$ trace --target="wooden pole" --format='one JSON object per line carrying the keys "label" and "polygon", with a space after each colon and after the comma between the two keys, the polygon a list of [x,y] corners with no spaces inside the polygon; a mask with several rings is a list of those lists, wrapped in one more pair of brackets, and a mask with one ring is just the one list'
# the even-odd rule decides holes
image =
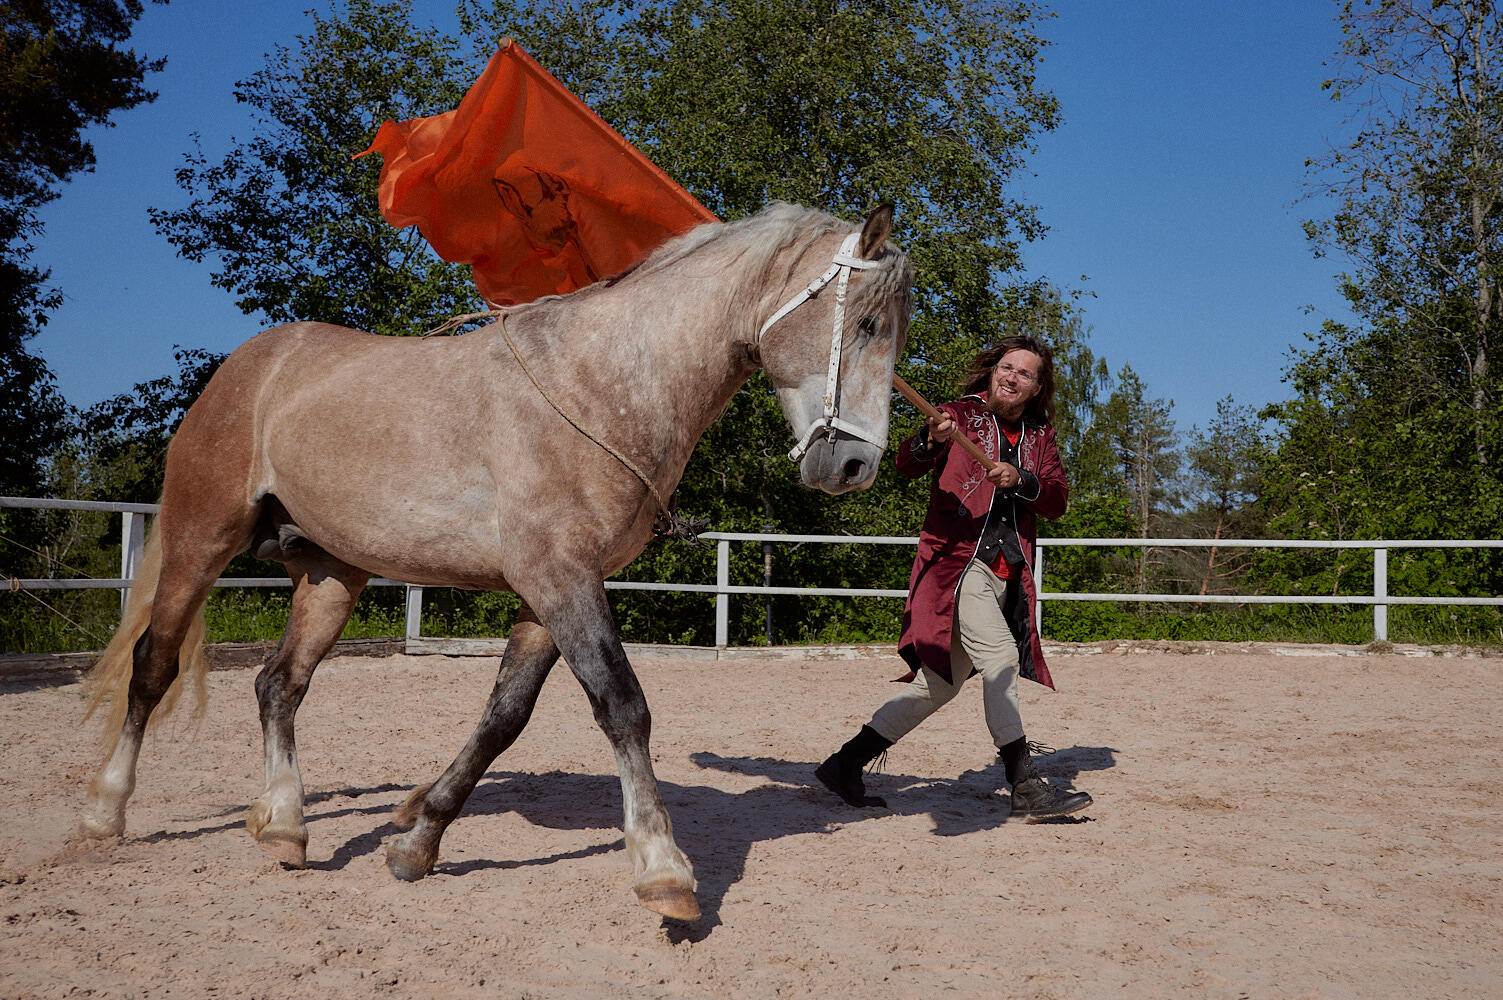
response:
{"label": "wooden pole", "polygon": [[[895,372],[892,378],[893,386],[924,415],[936,419],[951,419],[931,404]],[[997,464],[983,452],[980,447],[957,427],[955,435],[950,439],[959,445],[989,471]]]}

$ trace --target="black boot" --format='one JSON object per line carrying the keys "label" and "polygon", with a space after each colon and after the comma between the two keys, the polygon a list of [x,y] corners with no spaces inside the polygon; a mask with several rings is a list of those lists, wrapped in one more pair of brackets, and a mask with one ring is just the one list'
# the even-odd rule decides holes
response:
{"label": "black boot", "polygon": [[863,768],[893,744],[868,726],[863,726],[857,734],[817,768],[815,774],[819,781],[848,804],[857,807],[886,806],[885,798],[866,795],[862,774]]}
{"label": "black boot", "polygon": [[1029,823],[1060,817],[1076,812],[1092,804],[1092,798],[1088,793],[1061,789],[1050,785],[1039,776],[1024,739],[1020,738],[999,750],[1012,790],[1011,816],[1018,817]]}

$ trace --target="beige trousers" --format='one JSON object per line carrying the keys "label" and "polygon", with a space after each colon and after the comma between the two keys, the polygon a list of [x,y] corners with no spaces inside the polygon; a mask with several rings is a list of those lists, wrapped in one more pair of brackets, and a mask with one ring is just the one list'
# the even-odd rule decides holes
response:
{"label": "beige trousers", "polygon": [[875,712],[869,725],[884,738],[896,742],[957,695],[974,668],[981,678],[985,719],[994,744],[1000,748],[1024,736],[1018,697],[1019,650],[1002,610],[1008,584],[980,562],[972,560],[961,579],[952,626],[951,684],[927,666],[920,667],[914,679]]}

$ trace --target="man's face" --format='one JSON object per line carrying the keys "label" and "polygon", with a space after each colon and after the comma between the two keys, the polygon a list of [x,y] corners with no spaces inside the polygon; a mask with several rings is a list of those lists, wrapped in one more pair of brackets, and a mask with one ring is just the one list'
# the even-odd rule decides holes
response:
{"label": "man's face", "polygon": [[1042,360],[1036,353],[1026,349],[1019,348],[1008,352],[998,362],[991,373],[988,407],[1000,418],[1013,423],[1021,417],[1028,404],[1040,390],[1040,376]]}

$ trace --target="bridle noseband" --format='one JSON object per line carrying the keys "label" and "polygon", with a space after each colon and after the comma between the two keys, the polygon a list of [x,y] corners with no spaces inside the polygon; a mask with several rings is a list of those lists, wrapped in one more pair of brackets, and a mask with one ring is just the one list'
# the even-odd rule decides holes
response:
{"label": "bridle noseband", "polygon": [[842,347],[846,292],[850,273],[854,269],[866,270],[879,266],[877,261],[869,261],[854,255],[861,234],[853,232],[844,239],[829,268],[779,309],[763,324],[757,335],[758,346],[771,327],[802,304],[814,297],[832,280],[836,280],[836,297],[830,357],[823,403],[823,417],[812,422],[798,443],[789,453],[789,458],[797,463],[808,450],[817,434],[826,433],[832,441],[837,430],[886,449],[886,435],[880,439],[869,431],[838,417],[838,387]]}

